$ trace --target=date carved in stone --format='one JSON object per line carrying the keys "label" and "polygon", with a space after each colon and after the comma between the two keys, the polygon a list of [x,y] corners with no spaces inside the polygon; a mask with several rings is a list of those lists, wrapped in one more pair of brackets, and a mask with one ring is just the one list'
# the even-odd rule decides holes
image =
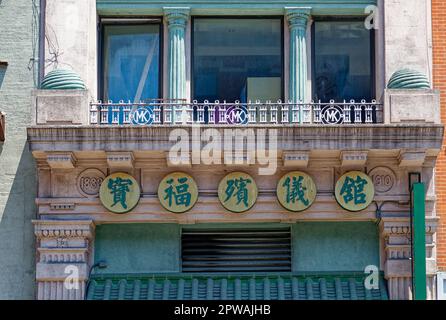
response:
{"label": "date carved in stone", "polygon": [[98,197],[100,187],[105,177],[104,173],[97,169],[85,169],[78,177],[77,185],[79,191],[83,196],[88,197]]}
{"label": "date carved in stone", "polygon": [[369,172],[369,176],[371,177],[375,187],[375,191],[379,193],[384,193],[388,192],[394,187],[396,179],[394,172],[390,169],[386,167],[376,167]]}

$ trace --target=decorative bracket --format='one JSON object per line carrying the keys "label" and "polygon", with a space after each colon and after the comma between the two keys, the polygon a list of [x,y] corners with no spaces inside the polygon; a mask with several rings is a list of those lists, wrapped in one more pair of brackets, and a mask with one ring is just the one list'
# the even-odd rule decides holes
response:
{"label": "decorative bracket", "polygon": [[134,157],[133,152],[107,152],[107,163],[111,170],[112,169],[122,169],[126,170],[133,169],[134,167]]}
{"label": "decorative bracket", "polygon": [[47,155],[47,162],[51,169],[72,169],[75,167],[77,160],[73,152],[49,152]]}
{"label": "decorative bracket", "polygon": [[421,167],[425,161],[426,157],[426,152],[424,151],[410,150],[402,150],[400,153],[398,158],[400,167]]}
{"label": "decorative bracket", "polygon": [[365,166],[367,161],[368,151],[341,151],[340,158],[342,167],[361,167]]}
{"label": "decorative bracket", "polygon": [[306,168],[308,165],[310,156],[310,152],[308,151],[284,151],[282,157],[284,167],[301,167]]}

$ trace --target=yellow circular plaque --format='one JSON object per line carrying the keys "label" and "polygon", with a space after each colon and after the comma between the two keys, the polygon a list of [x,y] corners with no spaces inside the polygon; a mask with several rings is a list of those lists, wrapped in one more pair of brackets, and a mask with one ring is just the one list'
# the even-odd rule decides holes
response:
{"label": "yellow circular plaque", "polygon": [[104,207],[114,213],[122,214],[130,211],[138,204],[140,197],[140,188],[138,182],[130,175],[126,173],[113,173],[104,179],[100,187],[100,199]]}
{"label": "yellow circular plaque", "polygon": [[374,186],[370,177],[364,173],[359,171],[350,171],[341,176],[338,180],[335,187],[335,197],[340,206],[349,211],[356,212],[366,209],[374,199]]}
{"label": "yellow circular plaque", "polygon": [[218,196],[221,203],[227,210],[238,213],[249,210],[256,202],[258,194],[258,190],[254,179],[249,174],[241,172],[232,172],[225,176],[220,182],[218,188]]}
{"label": "yellow circular plaque", "polygon": [[198,188],[193,178],[188,174],[181,172],[173,172],[164,177],[161,181],[158,188],[158,197],[162,206],[169,211],[176,213],[183,213],[191,209],[195,204],[198,198]]}
{"label": "yellow circular plaque", "polygon": [[276,189],[277,197],[281,205],[286,209],[290,211],[297,212],[303,211],[310,207],[316,198],[317,190],[316,186],[311,176],[303,172],[298,171],[294,171],[285,174],[279,181]]}

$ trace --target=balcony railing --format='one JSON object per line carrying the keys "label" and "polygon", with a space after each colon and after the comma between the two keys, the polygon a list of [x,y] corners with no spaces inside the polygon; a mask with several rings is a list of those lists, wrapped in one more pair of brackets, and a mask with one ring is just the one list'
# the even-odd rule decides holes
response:
{"label": "balcony railing", "polygon": [[256,102],[242,103],[238,102],[230,103],[217,101],[213,102],[208,101],[187,103],[181,100],[152,100],[136,103],[121,101],[117,103],[111,101],[105,102],[98,101],[90,104],[90,124],[97,125],[115,125],[194,124],[229,125],[269,124],[273,125],[288,124],[305,125],[370,124],[383,122],[383,106],[374,100],[368,103],[364,100],[357,102],[353,100],[340,103],[332,101],[325,103],[320,102],[303,103],[281,102]]}

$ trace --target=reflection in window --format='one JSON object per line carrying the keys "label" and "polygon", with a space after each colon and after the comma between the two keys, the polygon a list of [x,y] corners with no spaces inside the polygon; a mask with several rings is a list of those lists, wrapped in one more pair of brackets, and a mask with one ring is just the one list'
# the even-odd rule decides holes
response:
{"label": "reflection in window", "polygon": [[103,84],[103,96],[105,100],[111,100],[116,102],[120,100],[135,102],[142,100],[159,98],[159,89],[160,47],[159,43],[160,35],[160,26],[156,24],[149,25],[104,25]]}
{"label": "reflection in window", "polygon": [[282,24],[281,19],[216,19],[198,18],[194,20],[193,35],[193,98],[201,102],[205,100],[212,101],[216,100],[232,102],[237,100],[241,102],[260,100],[262,101],[269,100],[275,101],[282,98]]}
{"label": "reflection in window", "polygon": [[314,52],[313,99],[327,102],[332,99],[336,101],[348,100],[352,99],[359,100],[364,99],[368,100],[372,99],[373,91],[373,80],[371,48],[371,31],[365,29],[363,21],[316,21],[314,24]]}

